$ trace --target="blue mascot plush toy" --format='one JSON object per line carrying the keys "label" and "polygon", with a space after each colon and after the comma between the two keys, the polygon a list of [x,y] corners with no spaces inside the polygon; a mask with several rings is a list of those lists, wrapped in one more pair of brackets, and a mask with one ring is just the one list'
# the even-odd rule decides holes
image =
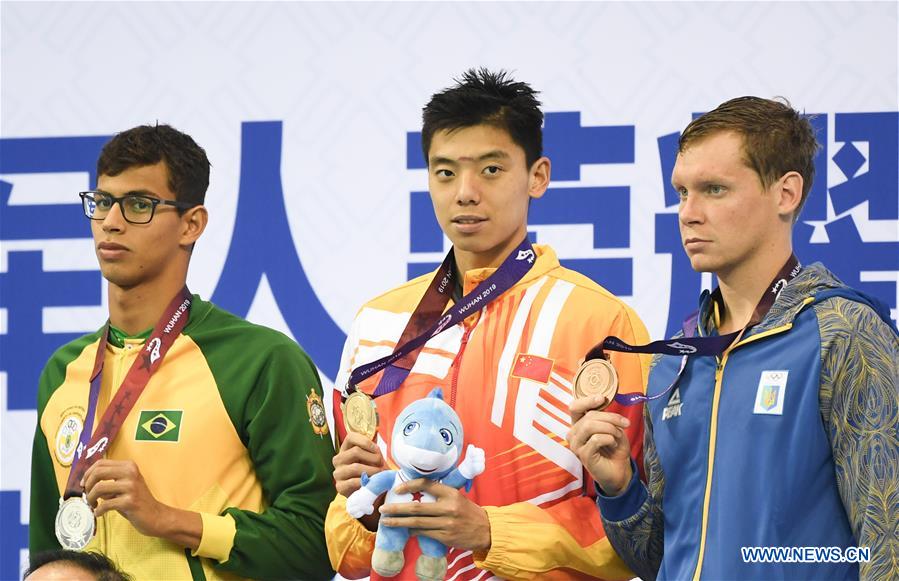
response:
{"label": "blue mascot plush toy", "polygon": [[[399,415],[392,434],[392,457],[400,470],[383,471],[371,477],[362,476],[362,487],[348,497],[346,508],[350,515],[357,518],[373,512],[375,499],[387,490],[386,504],[413,501],[412,494],[395,494],[394,488],[407,481],[420,478],[427,478],[458,489],[464,486],[469,490],[473,478],[485,470],[485,451],[472,445],[468,446],[464,460],[456,468],[463,446],[463,430],[458,414],[443,400],[442,389],[436,388],[425,398],[411,403]],[[410,535],[409,528],[379,525],[371,567],[381,576],[392,577],[398,574],[404,566],[404,549]],[[440,542],[424,536],[417,536],[422,554],[417,561],[415,571],[419,580],[438,581],[444,579],[447,566],[446,557],[447,547]],[[436,502],[432,495],[422,493],[420,502]]]}

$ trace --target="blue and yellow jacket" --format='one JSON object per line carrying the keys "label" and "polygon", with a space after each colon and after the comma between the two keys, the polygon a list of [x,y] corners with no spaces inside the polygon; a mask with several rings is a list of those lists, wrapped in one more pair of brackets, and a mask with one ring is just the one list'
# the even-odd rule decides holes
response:
{"label": "blue and yellow jacket", "polygon": [[[675,390],[645,406],[645,461],[647,486],[635,478],[619,497],[598,497],[608,538],[627,564],[643,578],[699,579],[894,578],[899,572],[899,437],[899,393],[897,387],[899,344],[895,327],[822,266],[813,263],[782,291],[766,317],[720,357],[691,357]],[[742,547],[869,547],[871,560],[861,563],[745,562]],[[661,394],[676,376],[680,358],[656,356],[650,374],[647,394]],[[718,308],[705,292],[701,304],[698,333],[716,334]]]}

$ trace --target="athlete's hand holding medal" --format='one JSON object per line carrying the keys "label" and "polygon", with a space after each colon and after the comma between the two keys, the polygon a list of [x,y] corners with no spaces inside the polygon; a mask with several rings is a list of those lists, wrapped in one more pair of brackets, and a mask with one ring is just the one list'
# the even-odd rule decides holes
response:
{"label": "athlete's hand holding medal", "polygon": [[[347,497],[361,487],[361,477],[363,473],[371,476],[387,468],[387,464],[378,446],[372,440],[377,433],[378,421],[375,399],[399,389],[410,372],[419,353],[427,341],[459,323],[473,312],[472,307],[483,308],[521,280],[533,266],[536,256],[529,240],[525,238],[504,260],[494,273],[467,294],[448,306],[455,283],[454,252],[450,250],[409,320],[391,354],[378,360],[361,365],[352,370],[339,409],[344,421],[335,421],[345,429],[346,437],[342,438],[340,449],[333,459],[337,493]],[[372,394],[363,393],[358,387],[366,378],[374,376],[378,372],[383,372]],[[379,513],[376,509],[372,515],[360,519],[371,531],[376,529]]]}
{"label": "athlete's hand holding medal", "polygon": [[[115,439],[127,416],[152,376],[159,367],[166,353],[187,323],[192,296],[186,286],[170,303],[155,326],[144,348],[129,369],[120,387],[98,422],[97,430],[93,429],[103,372],[109,328],[104,329],[97,349],[90,384],[85,422],[79,437],[79,446],[68,476],[65,489],[59,500],[59,506],[55,521],[56,538],[64,549],[80,551],[88,545],[96,532],[96,518],[111,510],[117,510],[139,530],[146,532],[155,531],[159,519],[160,505],[150,493],[134,462],[103,459],[107,448]],[[98,506],[98,499],[103,499],[104,503]]]}
{"label": "athlete's hand holding medal", "polygon": [[[691,356],[718,356],[737,344],[744,333],[762,321],[785,285],[799,274],[801,267],[795,256],[791,256],[774,278],[743,328],[728,334],[697,336],[698,322],[696,312],[684,321],[682,335],[676,339],[655,341],[644,345],[631,345],[616,337],[608,337],[589,351],[573,381],[576,398],[570,407],[572,427],[567,436],[569,446],[588,470],[606,495],[616,496],[623,492],[632,478],[633,472],[630,455],[630,443],[624,430],[630,425],[629,420],[618,414],[604,411],[613,401],[626,406],[657,399],[666,395],[676,386]],[[617,373],[605,355],[605,351],[670,355],[682,357],[678,372],[667,388],[656,394],[625,393],[619,394]],[[716,292],[711,295],[710,300],[716,300]]]}
{"label": "athlete's hand holding medal", "polygon": [[[369,477],[388,468],[387,464],[379,448],[374,441],[378,425],[378,418],[375,402],[367,395],[360,391],[355,391],[341,404],[347,436],[342,440],[339,452],[333,457],[334,475],[337,492],[341,495],[348,497],[361,487],[361,476],[365,472]],[[377,525],[377,516],[370,515],[359,520],[373,531]],[[374,508],[381,506],[379,501]]]}
{"label": "athlete's hand holding medal", "polygon": [[[629,420],[619,414],[603,411],[615,400],[618,390],[618,373],[601,349],[591,350],[574,377],[573,386],[576,398],[571,405],[572,427],[567,436],[569,446],[607,494],[615,495],[625,488],[630,479],[630,442],[624,430],[630,425]],[[618,478],[600,480],[596,475],[613,474]]]}
{"label": "athlete's hand holding medal", "polygon": [[617,371],[607,358],[600,356],[583,362],[574,377],[573,383],[575,395],[579,398],[594,396],[604,396],[605,402],[597,409],[601,410],[610,405],[617,394],[619,384]]}
{"label": "athlete's hand holding medal", "polygon": [[348,497],[361,487],[361,476],[365,472],[369,477],[388,468],[380,450],[374,441],[379,421],[375,402],[367,395],[360,391],[355,391],[341,404],[347,436],[341,443],[340,449],[333,459],[334,471],[337,492],[342,495]]}

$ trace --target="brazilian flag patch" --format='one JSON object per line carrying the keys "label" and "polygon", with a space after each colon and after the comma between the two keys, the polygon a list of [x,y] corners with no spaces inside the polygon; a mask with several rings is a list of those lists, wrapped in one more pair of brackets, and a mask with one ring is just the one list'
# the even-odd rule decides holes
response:
{"label": "brazilian flag patch", "polygon": [[180,436],[180,429],[183,410],[142,410],[139,417],[137,429],[135,437],[136,441],[154,441],[177,442]]}

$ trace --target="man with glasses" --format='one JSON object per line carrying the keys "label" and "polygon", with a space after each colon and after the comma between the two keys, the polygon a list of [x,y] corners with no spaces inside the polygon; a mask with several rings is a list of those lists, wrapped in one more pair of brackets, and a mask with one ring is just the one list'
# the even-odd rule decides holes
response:
{"label": "man with glasses", "polygon": [[242,320],[189,293],[185,285],[192,249],[207,225],[207,211],[203,204],[211,167],[205,153],[190,137],[164,125],[135,127],[116,136],[100,152],[97,189],[80,193],[85,214],[89,218],[101,272],[108,283],[109,321],[98,331],[65,345],[52,356],[41,375],[38,398],[38,420],[32,458],[30,550],[34,552],[57,548],[95,550],[108,556],[125,571],[139,579],[222,578],[230,574],[258,578],[327,578],[331,576],[323,535],[324,511],[335,490],[329,469],[333,450],[325,421],[319,377],[311,360],[291,339],[277,332]]}
{"label": "man with glasses", "polygon": [[133,224],[145,224],[151,222],[157,206],[162,205],[172,206],[181,210],[186,210],[192,208],[194,204],[160,199],[135,193],[118,198],[102,191],[86,191],[79,194],[82,200],[84,212],[87,217],[96,220],[104,220],[115,204],[119,203],[125,220]]}

